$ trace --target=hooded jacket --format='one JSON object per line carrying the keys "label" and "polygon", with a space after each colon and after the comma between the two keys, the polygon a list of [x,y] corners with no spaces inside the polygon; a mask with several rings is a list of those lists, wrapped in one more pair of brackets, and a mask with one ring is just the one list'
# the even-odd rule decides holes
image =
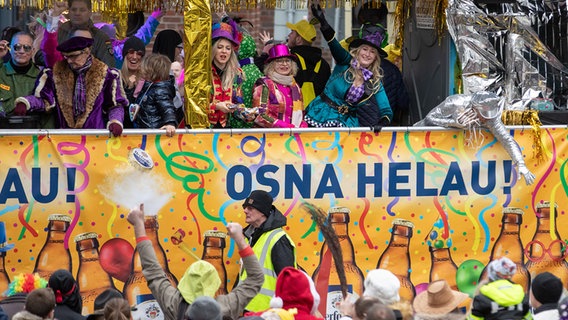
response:
{"label": "hooded jacket", "polygon": [[[158,261],[150,240],[137,240],[136,250],[139,252],[144,276],[153,295],[164,313],[164,319],[178,319],[179,307],[184,297],[180,291],[172,285]],[[257,258],[249,247],[239,252],[242,258],[243,268],[247,270],[249,277],[242,283],[226,295],[219,295],[214,299],[220,304],[223,316],[229,317],[232,319],[238,319],[245,307],[249,302],[259,291],[263,281],[263,274]],[[189,284],[189,287],[193,288],[195,297],[207,294],[210,288],[204,282]]]}
{"label": "hooded jacket", "polygon": [[11,319],[14,320],[43,320],[43,318],[41,317],[24,310],[25,311],[21,311],[14,315]]}
{"label": "hooded jacket", "polygon": [[[259,228],[255,228],[250,225],[243,229],[244,236],[249,240],[251,247],[254,247],[256,243],[262,234],[278,228],[282,228],[286,226],[287,222],[287,218],[277,209],[273,207],[271,212],[267,219]],[[295,252],[294,247],[290,242],[287,237],[281,237],[275,244],[272,249],[271,259],[274,267],[274,271],[278,274],[286,267],[295,267]]]}

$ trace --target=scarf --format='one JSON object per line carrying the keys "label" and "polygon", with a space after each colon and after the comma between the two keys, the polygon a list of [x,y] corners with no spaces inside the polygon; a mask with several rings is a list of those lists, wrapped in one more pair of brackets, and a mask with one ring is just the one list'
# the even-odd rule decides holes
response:
{"label": "scarf", "polygon": [[282,75],[276,72],[273,72],[273,73],[269,75],[271,79],[272,80],[277,83],[280,84],[288,86],[291,86],[293,82],[294,78],[292,75],[287,75],[289,76]]}
{"label": "scarf", "polygon": [[73,97],[73,112],[75,120],[85,112],[86,108],[86,74],[92,64],[92,56],[89,56],[85,64],[82,66],[76,69],[71,68],[71,69],[75,75],[75,85]]}

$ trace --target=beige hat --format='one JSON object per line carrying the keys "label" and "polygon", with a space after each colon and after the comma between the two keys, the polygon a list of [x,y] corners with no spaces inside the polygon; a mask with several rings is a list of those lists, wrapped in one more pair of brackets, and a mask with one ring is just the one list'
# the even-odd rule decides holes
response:
{"label": "beige hat", "polygon": [[423,291],[415,297],[413,304],[414,309],[416,313],[432,315],[441,315],[449,313],[455,309],[464,301],[469,297],[466,293],[459,292],[451,289],[446,280],[438,280],[430,283],[427,290]]}

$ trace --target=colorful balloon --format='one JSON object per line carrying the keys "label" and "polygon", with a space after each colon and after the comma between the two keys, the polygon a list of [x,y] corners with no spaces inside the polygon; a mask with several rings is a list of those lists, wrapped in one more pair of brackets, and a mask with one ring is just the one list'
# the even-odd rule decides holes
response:
{"label": "colorful balloon", "polygon": [[474,259],[470,259],[463,262],[459,267],[456,274],[456,281],[459,291],[466,293],[471,297],[474,297],[477,285],[478,285],[480,276],[484,268],[484,264],[479,261]]}
{"label": "colorful balloon", "polygon": [[114,238],[107,241],[101,246],[99,255],[101,267],[111,276],[123,282],[127,281],[132,268],[132,260],[134,252],[133,246],[127,241],[121,238]]}

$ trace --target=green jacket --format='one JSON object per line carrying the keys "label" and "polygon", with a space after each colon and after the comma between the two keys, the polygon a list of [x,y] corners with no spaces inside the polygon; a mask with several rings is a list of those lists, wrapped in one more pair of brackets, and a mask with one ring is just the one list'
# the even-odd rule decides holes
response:
{"label": "green jacket", "polygon": [[35,86],[36,79],[40,72],[40,69],[33,64],[26,74],[17,74],[10,63],[0,63],[0,100],[6,115],[10,115],[14,109],[14,101],[16,98],[33,94]]}

